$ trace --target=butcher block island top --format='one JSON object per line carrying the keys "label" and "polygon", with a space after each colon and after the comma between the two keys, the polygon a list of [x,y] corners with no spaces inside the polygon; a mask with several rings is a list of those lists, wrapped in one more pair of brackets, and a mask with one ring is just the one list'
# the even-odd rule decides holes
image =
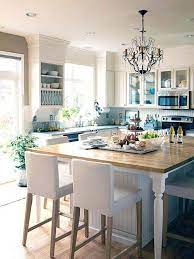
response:
{"label": "butcher block island top", "polygon": [[111,151],[96,149],[85,150],[80,148],[80,142],[75,142],[53,145],[42,147],[30,149],[30,151],[41,153],[45,154],[54,155],[61,158],[74,158],[105,163],[110,163],[115,166],[119,167],[130,168],[152,172],[165,173],[174,169],[190,161],[194,160],[194,138],[190,137],[184,137],[184,144],[165,144],[157,151],[145,154],[138,154],[126,153]]}

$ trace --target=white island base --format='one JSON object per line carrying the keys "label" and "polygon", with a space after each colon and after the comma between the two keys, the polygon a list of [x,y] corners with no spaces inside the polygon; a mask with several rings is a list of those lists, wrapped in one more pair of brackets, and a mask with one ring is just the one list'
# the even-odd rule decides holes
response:
{"label": "white island base", "polygon": [[[152,179],[158,175],[150,173],[150,175],[146,172],[134,170],[123,168],[117,168],[115,174],[115,185],[119,187],[127,187],[134,186],[142,190],[142,206],[143,204],[142,213],[142,243],[143,247],[149,243],[154,237],[154,199],[153,184],[154,180],[156,181],[155,184],[157,187],[157,179],[156,179]],[[124,244],[128,245],[132,244],[135,240],[136,236],[136,208],[135,206],[129,209],[125,209],[114,217],[114,232],[113,240],[117,241]],[[163,177],[163,181],[159,178],[158,188],[161,188],[161,183],[162,181],[165,189],[165,180],[167,181],[181,172],[181,174],[185,173],[192,172],[194,165],[193,161],[181,167],[174,170],[167,174]],[[176,218],[179,212],[178,199],[177,197],[169,197],[169,222]],[[100,215],[93,211],[90,211],[90,225],[91,229],[100,229]],[[161,208],[158,202],[157,208],[155,208],[155,216],[158,212],[159,216],[156,218],[161,218],[163,211],[163,205]],[[159,194],[158,200],[162,198],[162,194]],[[160,224],[159,224],[158,227],[161,232]]]}

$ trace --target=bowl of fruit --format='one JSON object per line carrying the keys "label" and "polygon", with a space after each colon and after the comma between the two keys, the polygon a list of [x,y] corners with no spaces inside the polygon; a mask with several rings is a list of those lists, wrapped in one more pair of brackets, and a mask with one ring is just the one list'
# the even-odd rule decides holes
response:
{"label": "bowl of fruit", "polygon": [[150,146],[159,147],[164,143],[164,137],[159,135],[156,131],[147,131],[147,132],[138,136],[139,141],[145,141],[146,145],[146,146]]}

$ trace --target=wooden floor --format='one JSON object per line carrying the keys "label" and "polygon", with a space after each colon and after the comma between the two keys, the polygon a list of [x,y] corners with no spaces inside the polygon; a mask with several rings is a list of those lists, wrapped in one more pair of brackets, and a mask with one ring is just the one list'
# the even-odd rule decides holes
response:
{"label": "wooden floor", "polygon": [[[29,233],[28,237],[27,246],[26,248],[21,245],[22,232],[23,226],[24,211],[25,205],[25,200],[21,200],[14,203],[10,204],[6,206],[0,207],[0,258],[5,259],[45,259],[49,258],[50,224],[46,224],[46,225]],[[85,259],[104,259],[104,246],[102,246],[99,239],[96,240],[85,247],[79,250],[76,254],[76,258]],[[69,237],[58,242],[56,246],[56,259],[67,259],[69,255],[70,238]],[[149,244],[143,251],[144,259],[153,259],[153,245]],[[172,259],[185,258],[183,257],[178,257],[173,255],[174,247],[168,249],[168,252],[163,252],[163,259]],[[121,250],[124,247],[117,243],[113,243],[113,254],[114,254]],[[61,222],[61,226],[65,228],[70,228],[69,222],[62,218]],[[43,218],[47,217],[51,212],[49,207],[47,210],[44,210]],[[34,211],[34,206],[32,210],[32,214],[31,223],[33,224],[35,218]],[[83,232],[79,232],[79,240],[83,240],[84,236]],[[136,258],[134,254],[133,256],[123,258],[128,258],[132,259]],[[62,232],[62,230],[58,230],[58,234]]]}

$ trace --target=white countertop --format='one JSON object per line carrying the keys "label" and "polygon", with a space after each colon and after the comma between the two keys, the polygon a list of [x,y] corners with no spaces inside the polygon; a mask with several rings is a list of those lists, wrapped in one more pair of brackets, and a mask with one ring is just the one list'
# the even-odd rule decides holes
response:
{"label": "white countertop", "polygon": [[63,131],[57,131],[41,132],[33,132],[33,135],[40,136],[47,136],[48,138],[48,134],[50,136],[54,136],[63,134],[73,134],[86,132],[90,131],[101,130],[117,128],[126,128],[126,126],[116,125],[107,125],[103,126],[90,126],[84,127],[70,128]]}

